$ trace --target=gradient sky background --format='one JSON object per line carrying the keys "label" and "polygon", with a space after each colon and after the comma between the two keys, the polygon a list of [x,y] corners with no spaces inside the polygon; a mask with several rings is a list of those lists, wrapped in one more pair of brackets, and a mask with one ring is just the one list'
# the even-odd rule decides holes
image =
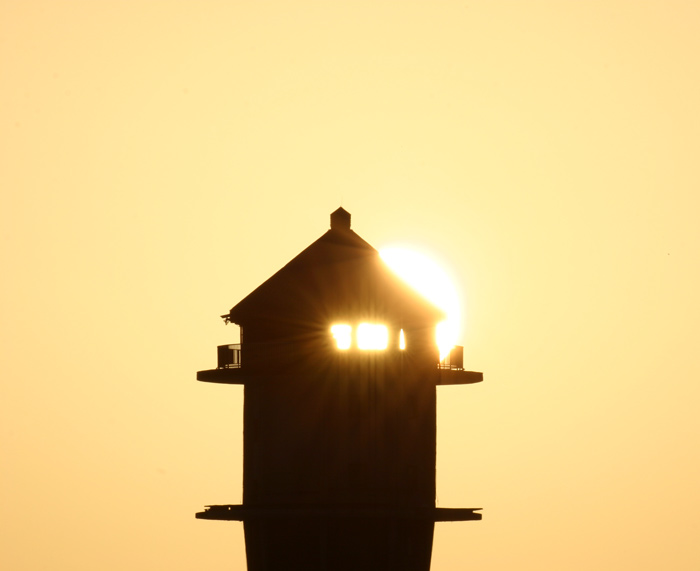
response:
{"label": "gradient sky background", "polygon": [[1,1],[0,6],[1,382],[0,411],[0,567],[7,570],[244,569],[243,525],[195,520],[194,513],[209,503],[238,503],[241,498],[242,389],[195,382],[195,371],[215,366],[215,346],[234,339],[218,317],[328,229],[328,214],[342,204],[353,216],[353,228],[375,247],[397,244],[418,248],[444,264],[463,294],[465,367],[485,373],[483,385],[440,388],[438,418],[438,506],[484,508],[484,521],[437,525],[432,570],[700,570],[700,413],[700,254],[700,33],[700,4],[688,1],[246,2],[218,1]]}

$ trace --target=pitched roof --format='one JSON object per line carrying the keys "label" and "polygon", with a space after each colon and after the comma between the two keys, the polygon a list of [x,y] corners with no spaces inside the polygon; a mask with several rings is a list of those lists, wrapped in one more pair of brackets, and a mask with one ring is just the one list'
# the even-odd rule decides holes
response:
{"label": "pitched roof", "polygon": [[240,324],[260,320],[317,322],[326,325],[329,319],[342,319],[350,321],[367,320],[390,322],[405,327],[434,324],[444,317],[444,313],[407,285],[382,261],[377,250],[350,229],[350,214],[340,207],[331,216],[331,228],[267,280],[232,308],[227,318],[232,322]]}

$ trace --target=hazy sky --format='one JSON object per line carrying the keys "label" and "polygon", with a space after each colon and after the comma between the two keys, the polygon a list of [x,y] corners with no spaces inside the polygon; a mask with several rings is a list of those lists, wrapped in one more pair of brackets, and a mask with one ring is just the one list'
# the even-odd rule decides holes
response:
{"label": "hazy sky", "polygon": [[233,330],[218,317],[328,229],[328,215],[341,204],[353,214],[353,229],[374,246],[415,246],[443,263],[462,293],[465,367],[484,372],[484,384],[438,389],[438,506],[484,508],[484,521],[437,524],[432,571],[697,570],[700,502],[700,332],[700,110],[700,4],[689,1],[269,1],[0,1],[0,219],[2,390],[0,397],[0,568],[9,570],[244,569],[243,525],[193,519],[205,504],[241,501],[242,389],[195,382],[195,371],[215,367],[216,345],[232,341]]}

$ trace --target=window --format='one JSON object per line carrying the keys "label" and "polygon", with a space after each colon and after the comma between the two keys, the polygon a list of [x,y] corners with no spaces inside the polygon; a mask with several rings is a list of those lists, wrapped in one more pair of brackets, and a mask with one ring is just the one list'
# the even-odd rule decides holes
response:
{"label": "window", "polygon": [[386,326],[377,324],[366,323],[362,323],[358,326],[357,335],[357,343],[359,349],[368,350],[382,350],[387,348],[388,342],[388,330]]}
{"label": "window", "polygon": [[342,324],[336,324],[331,327],[331,332],[333,336],[336,341],[337,348],[343,350],[349,349],[352,343],[352,328],[350,325]]}

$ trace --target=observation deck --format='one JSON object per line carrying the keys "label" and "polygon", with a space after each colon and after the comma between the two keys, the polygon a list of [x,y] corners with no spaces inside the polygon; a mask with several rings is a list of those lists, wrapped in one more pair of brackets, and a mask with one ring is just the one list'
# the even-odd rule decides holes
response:
{"label": "observation deck", "polygon": [[[244,385],[246,379],[251,379],[251,373],[245,369],[243,351],[240,343],[217,346],[218,363],[215,369],[197,371],[197,381],[225,384],[233,384]],[[450,385],[461,385],[478,383],[483,381],[483,373],[463,370],[463,346],[454,346],[448,355],[436,365],[437,380],[435,384],[439,386]]]}

